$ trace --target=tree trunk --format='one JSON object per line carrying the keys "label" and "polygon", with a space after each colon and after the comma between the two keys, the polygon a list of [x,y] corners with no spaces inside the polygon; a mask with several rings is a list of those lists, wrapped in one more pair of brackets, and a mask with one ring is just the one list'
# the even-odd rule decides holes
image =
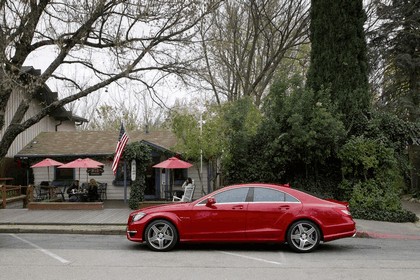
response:
{"label": "tree trunk", "polygon": [[418,198],[420,195],[420,186],[419,182],[420,172],[420,146],[418,145],[411,145],[408,147],[409,159],[411,167],[410,174],[411,172],[411,192],[417,196]]}

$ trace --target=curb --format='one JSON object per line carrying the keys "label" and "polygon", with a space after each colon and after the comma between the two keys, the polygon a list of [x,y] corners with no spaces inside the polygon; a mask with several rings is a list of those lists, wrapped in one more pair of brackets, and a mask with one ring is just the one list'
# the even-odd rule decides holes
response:
{"label": "curb", "polygon": [[111,226],[107,225],[106,226],[102,225],[23,225],[10,224],[6,225],[0,225],[0,233],[42,233],[65,234],[85,234],[108,235],[126,235],[126,225],[115,225]]}
{"label": "curb", "polygon": [[383,239],[388,239],[407,240],[420,240],[420,236],[416,235],[406,235],[394,234],[390,234],[374,232],[361,231],[357,231],[355,237],[360,238],[364,238]]}

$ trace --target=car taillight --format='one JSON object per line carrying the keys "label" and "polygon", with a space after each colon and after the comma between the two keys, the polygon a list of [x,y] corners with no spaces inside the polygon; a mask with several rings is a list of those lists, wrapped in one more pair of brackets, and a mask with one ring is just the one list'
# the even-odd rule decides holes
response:
{"label": "car taillight", "polygon": [[345,209],[341,209],[341,212],[345,214],[346,215],[351,216],[351,214],[349,210]]}
{"label": "car taillight", "polygon": [[349,210],[348,209],[338,208],[333,209],[340,214],[343,215],[347,216],[351,216],[351,214]]}

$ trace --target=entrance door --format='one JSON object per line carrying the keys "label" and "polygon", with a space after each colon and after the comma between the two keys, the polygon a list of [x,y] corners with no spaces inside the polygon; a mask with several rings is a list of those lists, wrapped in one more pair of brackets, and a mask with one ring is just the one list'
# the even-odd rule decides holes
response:
{"label": "entrance door", "polygon": [[158,170],[154,168],[153,169],[151,165],[147,168],[146,173],[146,182],[145,196],[145,200],[154,200],[158,198],[158,194],[156,184],[157,186],[156,179],[156,170]]}

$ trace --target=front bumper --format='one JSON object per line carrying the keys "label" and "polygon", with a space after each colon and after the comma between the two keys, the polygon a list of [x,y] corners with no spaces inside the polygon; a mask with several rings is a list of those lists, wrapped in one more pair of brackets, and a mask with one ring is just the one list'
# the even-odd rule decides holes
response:
{"label": "front bumper", "polygon": [[131,224],[127,226],[126,231],[126,236],[128,240],[135,242],[144,242],[143,237],[142,232],[143,234],[143,228],[139,228],[139,225],[137,224]]}

